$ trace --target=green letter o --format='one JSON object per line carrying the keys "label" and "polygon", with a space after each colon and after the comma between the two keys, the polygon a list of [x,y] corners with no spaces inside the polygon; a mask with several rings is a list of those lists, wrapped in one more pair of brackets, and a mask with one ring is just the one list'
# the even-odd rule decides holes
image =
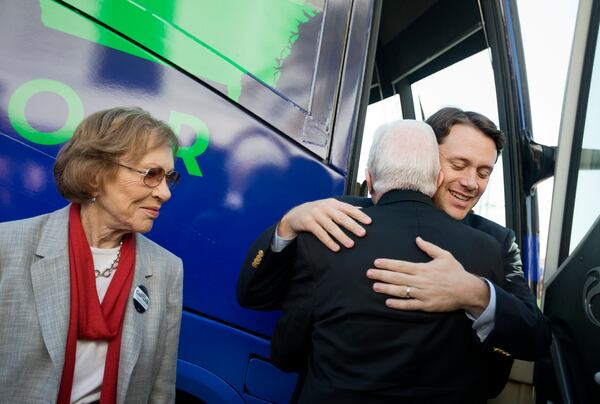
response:
{"label": "green letter o", "polygon": [[[71,138],[73,132],[77,125],[83,118],[84,113],[82,103],[77,93],[70,87],[65,84],[58,81],[46,79],[37,79],[26,82],[15,90],[10,99],[8,107],[8,115],[11,123],[16,132],[26,139],[37,144],[48,145],[53,145],[65,142]],[[68,117],[63,127],[53,132],[41,132],[33,128],[26,119],[25,110],[27,103],[32,96],[43,91],[53,92],[60,96],[66,101],[68,108]]]}

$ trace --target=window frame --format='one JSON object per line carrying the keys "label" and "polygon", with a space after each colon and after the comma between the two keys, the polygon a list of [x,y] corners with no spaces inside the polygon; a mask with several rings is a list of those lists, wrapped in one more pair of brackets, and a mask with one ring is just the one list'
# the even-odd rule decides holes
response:
{"label": "window frame", "polygon": [[[73,9],[151,54],[160,60],[209,87],[230,101],[235,102],[273,128],[291,138],[321,158],[327,159],[331,145],[333,124],[335,116],[335,108],[340,86],[344,56],[350,21],[352,0],[325,0],[319,44],[307,110],[299,106],[272,88],[260,82],[250,75],[246,75],[261,85],[252,86],[252,91],[243,92],[243,97],[237,101],[230,100],[221,89],[214,87],[211,83],[155,51],[141,38],[131,38],[127,26],[112,26],[110,21],[104,21],[93,2],[86,1],[64,0],[68,7]],[[169,32],[171,42],[179,37],[186,41],[184,34],[176,30]],[[140,9],[131,3],[131,13],[145,13]]]}

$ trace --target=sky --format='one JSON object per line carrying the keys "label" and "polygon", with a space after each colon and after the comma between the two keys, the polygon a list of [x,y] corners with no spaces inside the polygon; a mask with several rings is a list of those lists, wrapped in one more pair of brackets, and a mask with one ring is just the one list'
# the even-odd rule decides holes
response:
{"label": "sky", "polygon": [[[536,142],[553,146],[557,145],[563,98],[578,2],[574,0],[517,0],[527,75],[533,127],[533,137]],[[490,51],[485,50],[411,85],[416,106],[421,104],[426,117],[443,106],[451,105],[482,113],[497,123],[498,115]],[[393,97],[369,106],[366,120],[357,181],[362,182],[372,135],[377,126],[402,117],[399,98]],[[504,194],[501,161],[495,167],[486,192],[476,208],[476,212],[501,224],[505,224]],[[538,197],[540,217],[540,257],[544,260],[552,193],[552,179],[545,181],[538,186]]]}

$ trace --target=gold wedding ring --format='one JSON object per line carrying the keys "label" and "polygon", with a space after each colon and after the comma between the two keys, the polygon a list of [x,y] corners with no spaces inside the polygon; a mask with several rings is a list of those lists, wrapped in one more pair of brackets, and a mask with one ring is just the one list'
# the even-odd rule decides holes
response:
{"label": "gold wedding ring", "polygon": [[412,287],[408,286],[406,288],[405,299],[409,299],[411,298],[410,294],[411,288]]}

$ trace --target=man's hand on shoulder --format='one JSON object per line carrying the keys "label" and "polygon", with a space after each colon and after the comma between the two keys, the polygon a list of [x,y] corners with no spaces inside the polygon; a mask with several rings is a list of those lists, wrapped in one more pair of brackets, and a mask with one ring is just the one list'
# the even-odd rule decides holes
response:
{"label": "man's hand on shoulder", "polygon": [[286,239],[293,239],[301,232],[309,232],[313,234],[326,246],[336,253],[340,248],[339,243],[348,248],[353,246],[354,242],[341,230],[340,226],[360,237],[365,235],[367,231],[358,223],[369,224],[371,220],[360,208],[337,200],[333,198],[308,202],[293,208],[282,217],[277,229],[277,236]]}
{"label": "man's hand on shoulder", "polygon": [[477,319],[489,304],[490,292],[487,283],[482,279],[465,271],[462,265],[455,259],[451,253],[417,237],[417,246],[434,259],[426,263],[415,263],[406,261],[387,259],[378,259],[374,261],[375,268],[367,270],[367,276],[371,279],[376,281],[373,286],[374,291],[391,296],[386,302],[387,306],[395,309],[406,310],[415,310],[431,312],[446,312],[463,309]]}

